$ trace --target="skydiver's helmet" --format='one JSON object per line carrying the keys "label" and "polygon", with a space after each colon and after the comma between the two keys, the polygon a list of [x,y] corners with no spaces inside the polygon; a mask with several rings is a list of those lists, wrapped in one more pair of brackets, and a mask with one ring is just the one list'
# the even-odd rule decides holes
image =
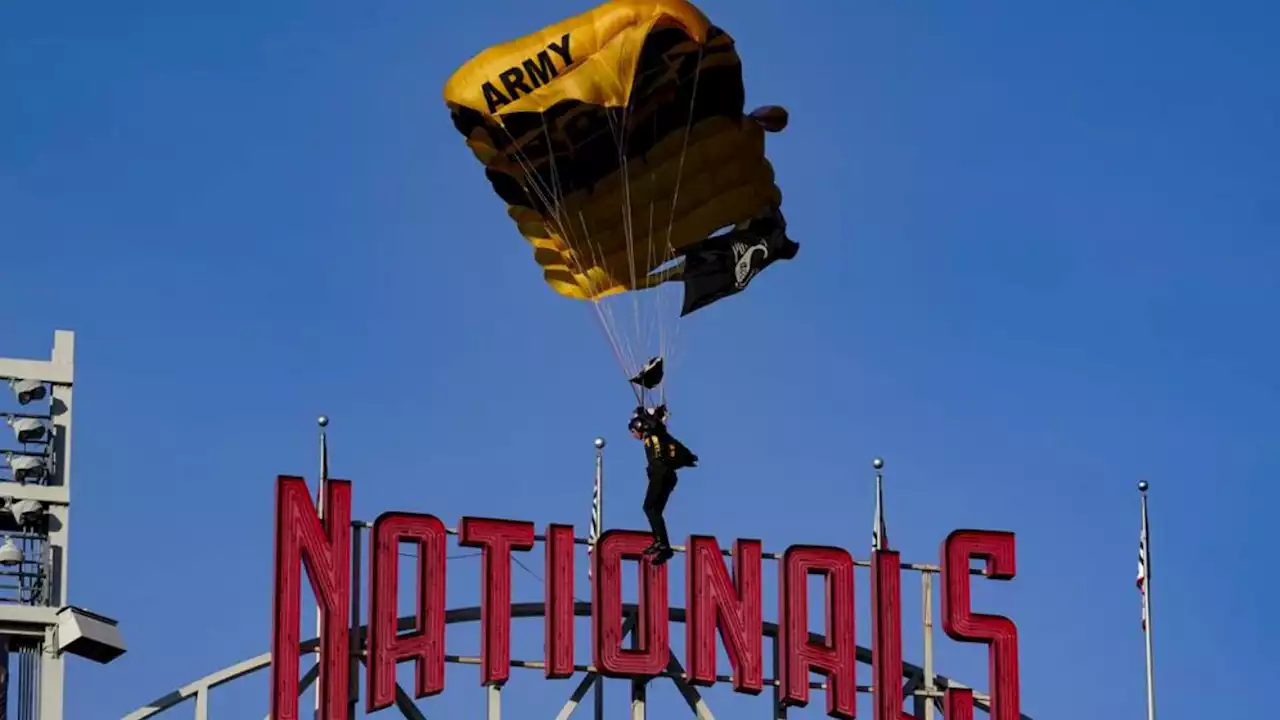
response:
{"label": "skydiver's helmet", "polygon": [[638,437],[655,432],[663,428],[667,415],[665,405],[650,409],[642,406],[636,408],[628,424],[628,429],[634,436]]}
{"label": "skydiver's helmet", "polygon": [[633,415],[628,424],[628,429],[631,434],[636,437],[640,437],[643,435],[647,425],[643,418],[638,415]]}

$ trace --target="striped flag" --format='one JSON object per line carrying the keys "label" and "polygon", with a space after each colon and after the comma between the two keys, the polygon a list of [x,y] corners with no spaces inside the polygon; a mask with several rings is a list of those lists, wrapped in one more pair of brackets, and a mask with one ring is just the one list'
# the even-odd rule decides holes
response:
{"label": "striped flag", "polygon": [[596,466],[593,487],[592,506],[588,539],[588,562],[587,571],[589,580],[593,578],[592,564],[594,545],[601,532],[601,504],[602,482],[602,453],[598,446],[596,460]]}
{"label": "striped flag", "polygon": [[1136,579],[1136,587],[1143,596],[1142,609],[1142,626],[1144,630],[1147,628],[1147,609],[1146,588],[1147,566],[1146,537],[1146,528],[1144,527],[1140,539],[1138,553],[1138,563]]}
{"label": "striped flag", "polygon": [[594,544],[600,532],[598,519],[599,497],[600,488],[598,480],[593,484],[592,511],[590,521],[588,552],[588,564],[587,568],[589,581],[592,577],[592,557],[594,548]]}

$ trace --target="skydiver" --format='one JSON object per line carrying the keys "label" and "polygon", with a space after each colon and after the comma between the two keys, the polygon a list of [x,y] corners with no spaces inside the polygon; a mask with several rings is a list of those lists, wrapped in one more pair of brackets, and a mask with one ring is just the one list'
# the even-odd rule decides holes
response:
{"label": "skydiver", "polygon": [[643,553],[654,556],[654,564],[661,565],[671,558],[673,554],[663,515],[668,500],[678,481],[677,470],[687,467],[697,467],[698,457],[670,434],[666,427],[667,413],[664,405],[651,410],[641,406],[637,407],[628,423],[628,427],[633,437],[643,441],[646,453],[648,483],[643,506],[643,510],[650,524],[655,540]]}

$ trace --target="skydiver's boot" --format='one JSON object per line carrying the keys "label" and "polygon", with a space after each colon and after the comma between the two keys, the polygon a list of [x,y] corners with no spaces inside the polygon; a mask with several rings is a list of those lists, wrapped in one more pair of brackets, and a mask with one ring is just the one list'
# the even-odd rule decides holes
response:
{"label": "skydiver's boot", "polygon": [[656,553],[652,562],[656,566],[661,566],[675,555],[673,548],[669,545],[664,544]]}

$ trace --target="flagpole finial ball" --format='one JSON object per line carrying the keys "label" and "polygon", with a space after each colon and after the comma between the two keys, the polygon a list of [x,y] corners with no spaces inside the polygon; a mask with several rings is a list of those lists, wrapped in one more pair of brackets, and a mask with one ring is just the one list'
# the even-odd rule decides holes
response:
{"label": "flagpole finial ball", "polygon": [[881,470],[884,466],[884,459],[877,457],[873,459],[872,465],[875,470]]}
{"label": "flagpole finial ball", "polygon": [[596,437],[593,442],[594,446],[598,450],[602,450],[606,445],[606,440],[602,437]]}
{"label": "flagpole finial ball", "polygon": [[1149,483],[1145,480],[1143,480],[1138,483],[1138,489],[1142,492],[1147,492],[1149,488]]}
{"label": "flagpole finial ball", "polygon": [[326,427],[329,422],[328,416],[324,415],[320,415],[317,419],[317,423],[319,427]]}

